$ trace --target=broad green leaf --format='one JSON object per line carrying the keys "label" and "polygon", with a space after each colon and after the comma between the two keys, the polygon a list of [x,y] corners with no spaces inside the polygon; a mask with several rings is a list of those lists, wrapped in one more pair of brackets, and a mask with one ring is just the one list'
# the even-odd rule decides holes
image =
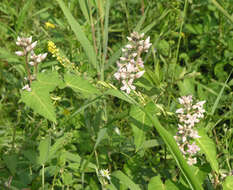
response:
{"label": "broad green leaf", "polygon": [[40,165],[44,165],[46,162],[49,156],[49,155],[51,140],[50,136],[45,137],[47,138],[41,140],[38,148],[39,152],[38,162]]}
{"label": "broad green leaf", "polygon": [[141,148],[144,143],[146,139],[146,135],[145,130],[147,129],[145,129],[148,122],[146,122],[146,116],[145,112],[144,112],[139,108],[135,105],[131,105],[130,114],[131,117],[130,124],[132,128],[134,137],[134,143],[136,147],[136,151],[137,151]]}
{"label": "broad green leaf", "polygon": [[232,190],[233,186],[233,176],[227,176],[225,180],[224,181],[223,186],[223,190]]}
{"label": "broad green leaf", "polygon": [[37,159],[38,155],[37,152],[30,149],[31,150],[26,150],[22,152],[25,158],[26,157],[32,164],[36,164]]}
{"label": "broad green leaf", "polygon": [[198,132],[199,136],[201,136],[201,138],[198,138],[194,140],[196,141],[198,146],[199,146],[201,150],[206,156],[207,161],[210,163],[211,167],[214,171],[218,173],[219,172],[219,168],[217,160],[216,147],[216,146],[212,139],[210,139],[207,135],[205,131],[205,129],[199,129]]}
{"label": "broad green leaf", "polygon": [[160,176],[157,176],[153,177],[150,181],[148,185],[148,190],[158,190],[156,189],[163,190],[179,190],[179,189],[171,180],[167,180],[166,179],[165,184],[161,181]]}
{"label": "broad green leaf", "polygon": [[170,180],[166,180],[165,183],[166,190],[181,190],[174,184],[176,183],[174,183]]}
{"label": "broad green leaf", "polygon": [[97,139],[95,144],[94,149],[96,149],[100,142],[107,137],[107,128],[102,128],[104,129],[100,129],[100,131],[98,133]]}
{"label": "broad green leaf", "polygon": [[[23,91],[21,95],[21,99],[26,105],[34,110],[34,111],[48,119],[54,122],[56,122],[56,118],[55,109],[52,104],[51,97],[50,99],[49,93],[47,90],[43,91],[43,87],[42,86],[40,90],[40,83],[39,83],[35,81],[33,85],[32,86],[32,90],[31,92],[25,91]],[[36,86],[39,88],[34,88]]]}
{"label": "broad green leaf", "polygon": [[31,86],[32,92],[24,91],[21,94],[21,99],[27,106],[31,108],[37,113],[54,122],[56,122],[56,118],[55,109],[52,103],[49,92],[53,91],[58,85],[60,86],[63,82],[59,77],[57,73],[56,72],[53,72],[49,73],[39,73],[37,76],[37,80],[32,82]]}
{"label": "broad green leaf", "polygon": [[16,154],[11,154],[13,155],[7,155],[3,156],[3,159],[5,164],[12,174],[14,175],[16,172],[17,167],[18,163],[18,158]]}
{"label": "broad green leaf", "polygon": [[71,185],[73,182],[73,178],[72,173],[70,173],[64,172],[62,176],[63,181],[65,185]]}
{"label": "broad green leaf", "polygon": [[193,96],[195,93],[195,87],[193,81],[193,79],[189,79],[187,78],[182,81],[178,82],[178,85],[180,90],[180,94],[181,96],[186,95],[192,94]]}
{"label": "broad green leaf", "polygon": [[139,186],[140,185],[135,184],[131,179],[122,172],[118,170],[118,171],[113,172],[111,176],[112,176],[120,180],[120,182],[126,186],[131,190],[141,190]]}
{"label": "broad green leaf", "polygon": [[57,72],[53,72],[49,73],[38,73],[37,75],[37,79],[36,81],[40,83],[37,86],[37,88],[40,88],[40,90],[44,90],[50,92],[51,92],[58,86],[62,85],[63,83],[63,82],[60,78]]}
{"label": "broad green leaf", "polygon": [[87,38],[80,25],[75,19],[72,15],[69,9],[67,8],[62,0],[57,0],[57,1],[69,23],[72,29],[75,34],[77,39],[81,44],[84,49],[84,50],[90,61],[96,69],[97,66],[97,60],[95,52],[93,47]]}
{"label": "broad green leaf", "polygon": [[70,74],[68,74],[68,73],[64,75],[64,78],[66,86],[72,88],[74,91],[79,92],[85,95],[96,94],[100,94],[99,90],[90,83],[85,79],[81,77],[76,75]]}
{"label": "broad green leaf", "polygon": [[165,187],[165,186],[162,182],[160,178],[160,176],[156,176],[152,178],[151,179],[148,185],[148,190],[158,190],[156,189],[161,190],[166,190]]}

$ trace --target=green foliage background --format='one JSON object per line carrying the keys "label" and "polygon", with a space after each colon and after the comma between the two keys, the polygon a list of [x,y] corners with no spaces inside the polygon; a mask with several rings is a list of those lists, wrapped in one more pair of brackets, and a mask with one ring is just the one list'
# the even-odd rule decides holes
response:
{"label": "green foliage background", "polygon": [[[26,188],[35,189],[118,189],[122,190],[153,189],[203,189],[207,190],[220,189],[229,190],[232,186],[233,156],[233,80],[232,76],[233,56],[233,0],[211,0],[206,1],[198,0],[127,0],[78,0],[37,1],[33,0],[1,0],[0,5],[0,189],[21,189]],[[172,136],[177,132],[177,119],[174,113],[178,105],[177,97],[191,94],[197,99],[207,101],[205,119],[199,124],[198,129],[202,137],[197,142],[202,150],[198,158],[198,164],[190,168],[185,162]],[[127,42],[127,36],[134,31],[142,32],[151,37],[152,48],[144,57],[146,73],[136,84],[140,96],[124,94],[118,90],[119,85],[112,75],[117,71],[116,62],[121,54],[121,49]],[[75,71],[62,65],[50,54],[39,66],[39,74],[36,81],[32,82],[32,92],[21,91],[26,73],[23,57],[16,57],[14,52],[18,50],[15,44],[17,36],[33,36],[33,41],[38,40],[36,53],[47,52],[47,41],[53,41],[65,57],[77,66]],[[111,181],[106,185],[97,171],[107,167],[111,172]],[[54,24],[56,28],[46,28],[46,21]],[[223,178],[224,173],[227,177]]]}

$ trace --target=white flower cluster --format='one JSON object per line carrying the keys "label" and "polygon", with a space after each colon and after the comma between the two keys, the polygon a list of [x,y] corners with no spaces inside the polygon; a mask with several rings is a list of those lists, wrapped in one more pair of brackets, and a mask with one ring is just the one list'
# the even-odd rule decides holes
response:
{"label": "white flower cluster", "polygon": [[22,47],[23,49],[23,51],[15,51],[16,55],[21,56],[25,56],[29,53],[31,53],[31,61],[28,63],[33,66],[34,66],[34,65],[39,63],[43,61],[47,56],[47,53],[36,55],[33,50],[36,46],[37,45],[37,41],[36,41],[32,43],[32,36],[28,38],[21,37],[23,38],[17,37],[16,45]]}
{"label": "white flower cluster", "polygon": [[195,124],[199,122],[202,117],[203,119],[205,111],[203,108],[205,101],[200,101],[193,105],[193,100],[191,95],[188,96],[184,96],[180,98],[179,97],[179,102],[182,106],[182,108],[177,109],[176,112],[178,115],[179,121],[177,134],[174,137],[177,142],[180,149],[183,154],[187,159],[188,164],[191,165],[196,164],[197,161],[195,155],[200,149],[193,140],[193,139],[198,138],[200,138],[197,131],[194,128]]}
{"label": "white flower cluster", "polygon": [[[28,79],[31,84],[31,80],[35,79],[36,78],[35,76],[31,76],[30,71],[30,70],[28,67],[28,65],[35,66],[36,71],[38,63],[42,62],[47,56],[47,53],[36,55],[33,51],[37,44],[37,41],[33,42],[32,41],[32,36],[27,38],[23,37],[17,37],[16,45],[21,47],[24,49],[21,51],[16,51],[15,54],[19,56],[26,56],[26,65],[28,74],[28,78],[25,79]],[[22,89],[24,90],[31,91],[30,84],[26,84]],[[30,61],[28,60],[28,56],[30,56]]]}
{"label": "white flower cluster", "polygon": [[108,169],[102,169],[99,171],[101,176],[108,179],[108,180],[112,179],[110,177],[110,173]]}
{"label": "white flower cluster", "polygon": [[118,70],[114,75],[114,76],[117,80],[121,81],[123,85],[121,88],[122,91],[127,91],[125,92],[129,94],[131,90],[135,90],[136,88],[133,84],[134,79],[139,78],[143,75],[145,71],[144,68],[144,63],[140,55],[144,52],[148,52],[148,50],[152,44],[150,42],[150,37],[149,37],[144,40],[143,41],[144,33],[140,34],[136,32],[134,32],[129,35],[131,36],[127,38],[129,42],[123,49],[122,47],[123,56],[119,58],[121,59],[117,62]]}

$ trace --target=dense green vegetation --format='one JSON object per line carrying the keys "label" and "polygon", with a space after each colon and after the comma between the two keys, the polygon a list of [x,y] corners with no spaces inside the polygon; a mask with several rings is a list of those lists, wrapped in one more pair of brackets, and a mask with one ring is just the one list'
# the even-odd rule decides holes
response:
{"label": "dense green vegetation", "polygon": [[100,189],[121,190],[189,190],[233,190],[233,78],[233,0],[117,0],[58,0],[48,1],[26,0],[0,0],[0,189],[55,189],[75,189],[96,190]]}

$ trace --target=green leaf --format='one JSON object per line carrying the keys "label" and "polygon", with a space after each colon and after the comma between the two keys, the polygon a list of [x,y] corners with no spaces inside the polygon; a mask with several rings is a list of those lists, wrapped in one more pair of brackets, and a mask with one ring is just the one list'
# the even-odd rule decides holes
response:
{"label": "green leaf", "polygon": [[137,151],[141,148],[144,143],[146,139],[146,135],[145,131],[146,125],[149,123],[147,122],[146,124],[146,116],[145,112],[144,112],[139,108],[135,105],[131,105],[130,113],[131,119],[132,117],[130,124],[132,128],[134,136],[134,143],[136,147],[136,151]]}
{"label": "green leaf", "polygon": [[[34,111],[48,119],[54,122],[56,122],[56,116],[54,107],[53,107],[51,99],[49,95],[48,91],[46,91],[40,90],[40,85],[41,84],[35,81],[33,85],[32,86],[32,91],[30,92],[27,91],[23,91],[21,95],[21,99],[26,105],[34,110]],[[44,88],[42,87],[41,87],[42,90]],[[39,88],[34,88],[37,87]]]}
{"label": "green leaf", "polygon": [[31,11],[28,11],[31,9],[31,5],[33,1],[34,0],[30,0],[26,1],[19,14],[17,18],[18,18],[16,24],[17,22],[16,29],[17,34],[20,30],[23,24],[24,20],[28,18],[27,13]]}
{"label": "green leaf", "polygon": [[67,8],[62,0],[57,0],[57,1],[63,12],[68,21],[69,25],[70,23],[71,28],[75,34],[77,39],[81,44],[84,49],[84,50],[90,61],[96,69],[97,66],[97,60],[95,52],[93,47],[87,38],[85,34],[82,30],[80,25],[75,19],[72,15],[69,9]]}
{"label": "green leaf", "polygon": [[[124,98],[121,98],[124,100],[125,97],[126,101],[127,101],[136,105],[144,112],[145,112],[148,118],[152,123],[165,143],[170,151],[177,164],[188,183],[191,189],[196,190],[201,190],[203,189],[199,180],[193,175],[192,171],[187,163],[184,159],[182,153],[181,153],[177,144],[175,140],[171,134],[163,127],[161,125],[153,111],[150,111],[146,109],[133,99],[131,97],[124,93],[117,90],[114,90],[114,92],[118,92],[116,94],[121,94],[120,98],[121,97],[123,96]],[[111,93],[115,96],[115,93]]]}
{"label": "green leaf", "polygon": [[51,147],[49,153],[48,160],[52,159],[55,155],[56,157],[56,152],[61,148],[63,147],[68,137],[67,136],[69,135],[66,135],[58,139],[56,139],[56,141]]}
{"label": "green leaf", "polygon": [[188,183],[191,189],[196,190],[201,190],[203,189],[200,182],[195,176],[187,163],[184,159],[182,153],[181,153],[177,144],[175,140],[171,134],[163,127],[161,125],[156,116],[157,115],[153,115],[153,116],[144,108],[139,105],[138,105],[147,115],[160,135],[170,151],[173,157],[177,163],[181,171]]}
{"label": "green leaf", "polygon": [[[77,153],[75,154],[65,151],[62,153],[62,157],[63,155],[65,159],[72,162],[78,163],[79,165],[82,164],[82,166],[86,164],[85,163],[88,161],[86,160],[81,158]],[[96,165],[90,162],[88,163],[88,167],[95,170],[97,167]]]}
{"label": "green leaf", "polygon": [[3,156],[4,163],[5,163],[7,167],[13,175],[17,172],[16,171],[18,163],[18,159],[17,155],[13,154],[14,155],[9,155]]}
{"label": "green leaf", "polygon": [[63,83],[63,82],[60,78],[57,72],[53,72],[49,73],[38,73],[37,76],[37,80],[35,81],[39,82],[39,85],[37,85],[37,88],[40,88],[40,90],[44,90],[50,92],[52,92],[57,86],[61,86]]}
{"label": "green leaf", "polygon": [[79,76],[78,76],[71,74],[65,74],[64,77],[65,82],[66,86],[72,88],[75,92],[79,92],[83,94],[84,95],[96,94],[100,94],[99,90],[90,83],[85,79]]}
{"label": "green leaf", "polygon": [[86,20],[90,23],[90,21],[88,13],[87,6],[86,7],[87,3],[86,0],[81,0],[83,1],[78,1],[79,4],[82,12]]}
{"label": "green leaf", "polygon": [[50,136],[46,137],[46,138],[41,140],[38,148],[39,152],[38,162],[40,165],[44,165],[46,162],[49,156],[49,155],[51,140]]}
{"label": "green leaf", "polygon": [[31,86],[32,92],[24,91],[21,94],[21,99],[27,106],[31,108],[37,113],[54,122],[56,122],[56,118],[55,109],[52,103],[49,92],[53,91],[56,87],[58,84],[59,86],[63,83],[59,76],[56,72],[53,72],[49,73],[39,73],[37,76],[37,80],[32,82]]}
{"label": "green leaf", "polygon": [[151,148],[154,147],[163,145],[164,144],[156,139],[150,139],[152,140],[148,140],[144,142],[143,147],[145,149]]}
{"label": "green leaf", "polygon": [[162,180],[161,182],[160,176],[156,176],[152,178],[151,179],[148,185],[148,190],[158,190],[156,189],[163,190],[179,190],[179,189],[175,183],[170,180],[169,179],[165,181],[165,184],[163,184]]}
{"label": "green leaf", "polygon": [[198,146],[199,146],[201,150],[206,156],[207,161],[210,163],[211,167],[214,171],[218,173],[219,172],[219,168],[217,160],[216,147],[216,146],[212,139],[210,139],[207,135],[205,131],[205,129],[199,129],[198,132],[199,136],[201,136],[201,138],[198,138],[194,140],[196,141]]}
{"label": "green leaf", "polygon": [[120,99],[121,99],[127,102],[132,104],[133,103],[132,98],[127,95],[124,93],[118,90],[114,89],[110,89],[106,91],[105,94],[108,95],[114,96],[119,98]]}
{"label": "green leaf", "polygon": [[223,186],[223,190],[232,190],[233,184],[233,176],[227,176],[225,180],[224,181]]}
{"label": "green leaf", "polygon": [[211,115],[213,116],[218,105],[222,96],[226,86],[227,86],[227,83],[230,78],[231,75],[233,71],[233,69],[232,69],[229,75],[224,84],[224,85],[218,95],[217,99],[216,99],[211,111]]}
{"label": "green leaf", "polygon": [[102,128],[104,129],[100,129],[99,133],[98,131],[98,136],[95,144],[94,149],[96,149],[100,142],[107,137],[107,128]]}
{"label": "green leaf", "polygon": [[148,190],[158,190],[156,189],[161,190],[166,190],[165,187],[165,186],[162,182],[160,178],[160,176],[156,176],[152,178],[151,179],[148,185]]}
{"label": "green leaf", "polygon": [[112,176],[120,180],[120,182],[126,186],[131,190],[141,190],[139,187],[139,185],[135,184],[131,179],[122,172],[120,171],[116,171],[114,172],[113,172],[111,176]]}

